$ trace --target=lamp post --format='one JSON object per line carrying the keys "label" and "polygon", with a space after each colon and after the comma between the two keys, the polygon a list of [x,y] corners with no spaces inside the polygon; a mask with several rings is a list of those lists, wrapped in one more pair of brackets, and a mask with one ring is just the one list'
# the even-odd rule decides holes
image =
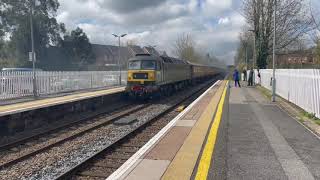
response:
{"label": "lamp post", "polygon": [[119,74],[119,84],[121,85],[122,84],[121,81],[122,78],[120,77],[122,76],[121,73],[122,73],[121,70],[121,63],[120,65],[121,57],[121,51],[120,50],[121,46],[120,41],[121,41],[121,37],[125,37],[127,34],[118,35],[116,34],[111,34],[115,37],[118,38],[119,48],[118,52],[119,54],[118,60]]}
{"label": "lamp post", "polygon": [[272,102],[276,102],[275,101],[276,92],[275,94],[276,89],[276,85],[275,72],[275,63],[276,59],[274,58],[276,58],[275,54],[276,42],[276,16],[277,6],[277,2],[278,1],[274,0],[274,32],[273,37],[274,35],[273,40],[273,69],[272,86]]}
{"label": "lamp post", "polygon": [[30,25],[31,43],[31,53],[29,54],[29,58],[32,63],[33,82],[33,95],[35,99],[38,96],[37,91],[36,71],[36,63],[35,65],[36,58],[34,44],[34,35],[33,18],[34,8],[35,4],[35,0],[30,0]]}

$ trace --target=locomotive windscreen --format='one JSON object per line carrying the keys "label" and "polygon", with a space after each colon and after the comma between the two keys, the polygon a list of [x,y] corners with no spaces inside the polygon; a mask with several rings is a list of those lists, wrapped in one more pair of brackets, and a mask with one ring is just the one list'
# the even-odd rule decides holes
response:
{"label": "locomotive windscreen", "polygon": [[130,61],[128,66],[129,70],[155,70],[156,68],[156,62],[151,60],[145,60],[141,61]]}

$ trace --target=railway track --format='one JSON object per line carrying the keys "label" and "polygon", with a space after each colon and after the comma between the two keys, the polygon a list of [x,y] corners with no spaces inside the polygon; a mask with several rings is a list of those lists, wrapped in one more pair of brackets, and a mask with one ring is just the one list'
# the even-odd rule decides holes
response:
{"label": "railway track", "polygon": [[[72,175],[80,169],[85,167],[88,162],[104,152],[114,152],[111,150],[119,144],[124,144],[123,150],[114,150],[115,154],[111,156],[111,159],[115,159],[108,171],[113,171],[119,166],[140,147],[167,123],[164,119],[162,124],[149,125],[157,119],[165,117],[170,111],[173,118],[177,113],[173,111],[174,107],[198,93],[210,83],[200,85],[190,92],[184,92],[179,95],[165,99],[160,100],[154,104],[145,104],[131,107],[107,117],[103,117],[95,122],[89,121],[79,128],[78,132],[48,143],[41,147],[33,151],[26,153],[16,153],[19,154],[24,154],[12,159],[1,159],[0,166],[0,177],[14,179],[53,179],[57,177],[63,179]],[[122,118],[133,116],[140,118],[137,122],[127,125],[115,125],[113,122]],[[131,137],[137,137],[141,139],[137,141],[123,142]],[[149,126],[144,130],[142,128]],[[142,137],[145,137],[144,141]],[[32,143],[28,145],[32,146]]]}
{"label": "railway track", "polygon": [[164,127],[175,117],[180,113],[176,111],[173,111],[160,118],[138,129],[130,134],[125,138],[114,144],[108,149],[93,157],[83,164],[58,178],[59,180],[66,179],[74,179],[72,180],[81,179],[100,179],[102,180],[108,177],[124,163],[145,144],[158,132]]}
{"label": "railway track", "polygon": [[[67,125],[56,128],[50,131],[44,132],[6,145],[0,148],[9,148],[9,152],[1,152],[0,170],[17,163],[53,147],[78,137],[88,132],[112,122],[112,121],[127,115],[131,113],[141,109],[147,106],[146,104],[143,105],[126,105],[123,107],[120,107],[112,113],[108,113],[106,114],[102,113],[96,114],[95,118],[90,120],[84,119],[80,119]],[[126,109],[127,110],[123,111],[124,107]],[[95,121],[98,117],[100,118]]]}
{"label": "railway track", "polygon": [[69,117],[73,119],[75,119],[69,122],[62,122],[57,126],[53,128],[50,128],[46,130],[42,130],[39,132],[35,132],[22,138],[17,138],[8,142],[0,144],[0,153],[9,149],[29,143],[27,142],[41,137],[45,135],[52,134],[64,129],[66,129],[84,122],[89,119],[93,119],[97,117],[102,115],[109,114],[120,109],[125,108],[133,104],[134,103],[123,102],[118,104],[117,104],[112,108],[114,109],[101,109],[95,112],[86,114],[81,116],[73,117]]}
{"label": "railway track", "polygon": [[193,94],[183,99],[179,102],[173,105],[165,111],[160,114],[144,124],[142,126],[138,127],[130,132],[125,136],[121,138],[113,144],[98,152],[93,155],[77,165],[73,167],[66,172],[60,175],[56,180],[62,180],[69,179],[78,180],[88,179],[101,180],[105,179],[111,175],[115,171],[133,155],[155,135],[171,121],[175,117],[180,113],[175,108],[180,105],[186,106],[190,104],[205,88],[203,87],[197,91]]}

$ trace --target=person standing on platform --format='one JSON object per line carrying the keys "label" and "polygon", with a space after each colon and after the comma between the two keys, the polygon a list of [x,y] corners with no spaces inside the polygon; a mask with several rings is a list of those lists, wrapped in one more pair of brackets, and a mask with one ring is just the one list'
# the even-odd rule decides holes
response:
{"label": "person standing on platform", "polygon": [[260,70],[258,68],[258,73],[259,83],[261,86],[261,77]]}
{"label": "person standing on platform", "polygon": [[247,81],[247,70],[245,69],[243,70],[243,74],[244,76],[243,81]]}
{"label": "person standing on platform", "polygon": [[253,86],[253,78],[254,72],[252,67],[249,73],[248,86]]}
{"label": "person standing on platform", "polygon": [[235,87],[237,87],[237,84],[241,89],[240,80],[239,75],[240,77],[240,75],[237,69],[235,69],[233,74],[233,78],[235,83]]}

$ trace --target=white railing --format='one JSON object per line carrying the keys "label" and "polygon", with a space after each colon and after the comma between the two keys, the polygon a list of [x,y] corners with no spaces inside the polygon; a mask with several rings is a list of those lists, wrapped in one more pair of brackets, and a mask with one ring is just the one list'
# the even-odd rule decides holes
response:
{"label": "white railing", "polygon": [[[306,111],[310,113],[314,113],[320,119],[320,69],[276,69],[276,94],[302,108]],[[272,89],[271,82],[272,73],[272,69],[264,69],[260,70],[261,78],[261,85],[266,88],[270,90]],[[256,71],[255,75],[256,75],[255,81],[259,84],[259,79]]]}
{"label": "white railing", "polygon": [[[119,85],[119,72],[113,71],[73,71],[68,72],[38,71],[36,74],[37,91],[39,95],[46,95],[55,94],[80,90],[84,90],[98,88],[117,86]],[[24,97],[33,95],[33,79],[32,72],[0,72],[0,100],[10,99]],[[126,85],[126,71],[122,71],[122,85]]]}

